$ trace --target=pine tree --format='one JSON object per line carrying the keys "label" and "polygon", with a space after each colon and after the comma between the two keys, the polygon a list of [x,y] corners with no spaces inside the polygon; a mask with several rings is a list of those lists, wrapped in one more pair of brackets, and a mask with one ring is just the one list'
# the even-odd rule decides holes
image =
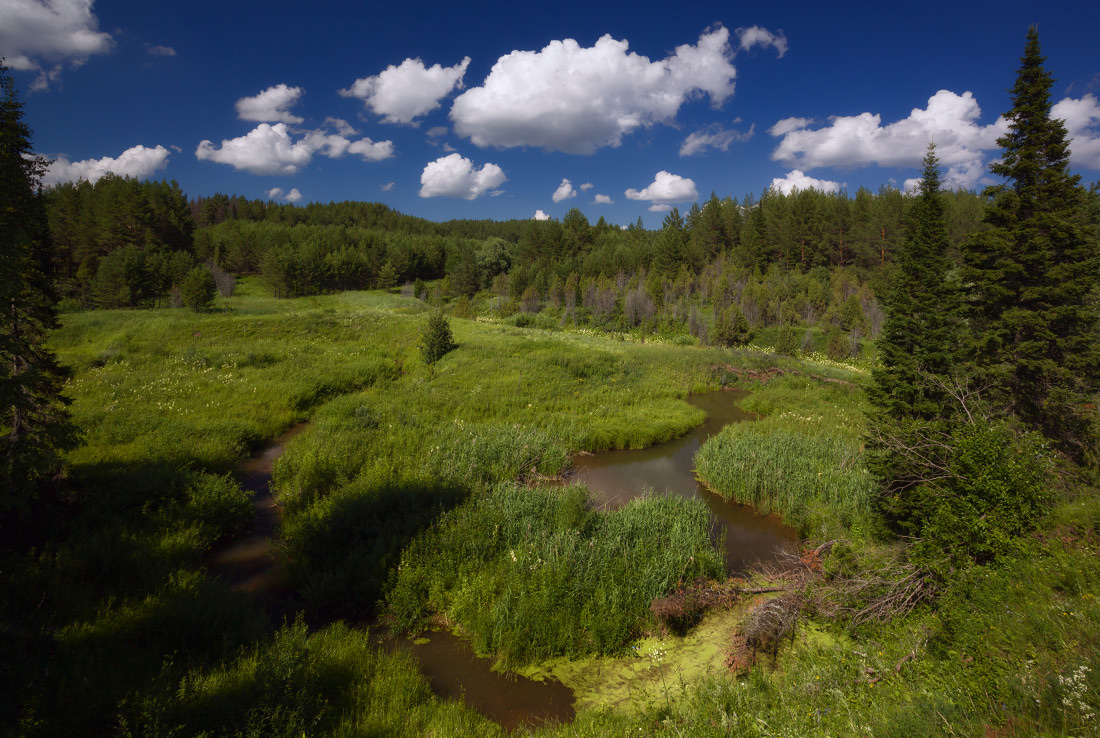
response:
{"label": "pine tree", "polygon": [[436,310],[430,316],[422,339],[421,350],[422,356],[426,364],[433,364],[445,355],[457,347],[448,320],[441,310]]}
{"label": "pine tree", "polygon": [[931,420],[944,415],[946,404],[940,391],[924,375],[950,376],[961,358],[960,346],[962,338],[960,297],[956,286],[948,277],[950,266],[948,251],[950,247],[940,190],[940,175],[934,145],[930,145],[924,159],[919,194],[910,210],[904,242],[900,251],[889,292],[884,298],[888,314],[877,346],[881,364],[873,373],[875,383],[870,393],[872,401],[879,410],[899,420],[913,418]]}
{"label": "pine tree", "polygon": [[1065,124],[1050,117],[1052,78],[1044,68],[1036,28],[1030,28],[1023,58],[1011,96],[1013,107],[1006,115],[1010,130],[997,143],[1005,149],[1002,159],[990,168],[1006,182],[985,192],[990,201],[984,220],[989,229],[971,240],[964,249],[964,280],[972,287],[968,312],[976,338],[975,357],[985,379],[993,383],[1008,411],[1054,440],[1065,450],[1080,457],[1088,441],[1087,392],[1096,390],[1100,368],[1095,314],[1088,297],[1098,280],[1098,260],[1094,225],[1089,223],[1086,192],[1068,170],[1070,153]]}
{"label": "pine tree", "polygon": [[60,394],[65,374],[45,345],[49,330],[57,325],[49,277],[48,227],[38,187],[47,162],[31,155],[30,132],[22,119],[22,107],[7,69],[0,64],[0,432],[4,433],[0,450],[0,488],[8,493],[0,499],[0,511],[25,509],[36,494],[39,483],[58,469],[60,452],[71,445],[74,439],[65,403]]}

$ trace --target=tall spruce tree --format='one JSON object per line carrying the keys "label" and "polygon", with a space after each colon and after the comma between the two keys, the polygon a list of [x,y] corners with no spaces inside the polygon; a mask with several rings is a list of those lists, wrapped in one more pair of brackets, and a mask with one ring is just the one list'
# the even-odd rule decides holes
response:
{"label": "tall spruce tree", "polygon": [[918,195],[910,210],[905,229],[905,239],[897,257],[897,266],[886,300],[887,316],[877,345],[881,366],[873,371],[874,385],[869,394],[876,407],[898,420],[909,419],[935,420],[948,412],[942,389],[928,375],[946,377],[952,374],[961,358],[960,349],[962,333],[960,321],[961,305],[957,283],[948,276],[951,265],[948,255],[950,246],[940,189],[940,176],[934,144],[930,144],[924,159]]}
{"label": "tall spruce tree", "polygon": [[31,154],[30,133],[22,118],[22,108],[9,72],[0,64],[0,434],[0,491],[0,512],[27,508],[41,482],[57,469],[60,451],[69,446],[73,439],[68,413],[60,393],[65,374],[45,345],[48,331],[57,325],[49,277],[48,227],[38,187],[47,162]]}
{"label": "tall spruce tree", "polygon": [[1011,96],[1008,133],[998,141],[1005,154],[990,169],[1006,181],[984,193],[990,200],[983,220],[989,229],[970,240],[964,249],[964,279],[970,286],[968,314],[976,341],[974,356],[983,377],[998,389],[1000,400],[1011,413],[1058,442],[1062,449],[1080,458],[1089,445],[1087,393],[1096,389],[1100,364],[1094,309],[1089,305],[1089,293],[1097,285],[1098,265],[1095,225],[1089,222],[1086,192],[1068,169],[1070,152],[1065,125],[1051,116],[1050,90],[1054,81],[1043,65],[1037,30],[1033,26],[1028,32],[1024,55]]}

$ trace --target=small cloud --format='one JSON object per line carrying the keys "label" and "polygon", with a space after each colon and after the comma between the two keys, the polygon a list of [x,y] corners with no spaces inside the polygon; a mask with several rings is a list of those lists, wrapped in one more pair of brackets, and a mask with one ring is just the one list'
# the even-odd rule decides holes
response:
{"label": "small cloud", "polygon": [[430,138],[437,138],[448,134],[449,128],[445,126],[437,126],[430,128],[427,132],[427,136]]}
{"label": "small cloud", "polygon": [[49,166],[42,179],[43,184],[47,185],[84,180],[94,184],[105,175],[112,174],[144,179],[167,166],[169,150],[159,145],[153,148],[137,145],[121,153],[117,158],[105,157],[98,159],[88,159],[74,162],[70,161],[64,156],[57,156]]}
{"label": "small cloud", "polygon": [[341,96],[359,98],[374,114],[382,116],[385,122],[411,124],[416,119],[439,107],[442,99],[455,89],[462,87],[462,80],[471,59],[466,56],[460,63],[450,67],[442,67],[439,63],[427,68],[419,58],[407,58],[398,66],[390,65],[378,75],[357,79],[350,88],[338,91]]}
{"label": "small cloud", "polygon": [[175,49],[169,46],[161,45],[147,46],[147,53],[154,56],[158,56],[173,57],[177,55],[177,53]]}
{"label": "small cloud", "polygon": [[533,219],[539,221],[545,221],[550,219],[550,216],[542,210],[538,209],[534,214]]}
{"label": "small cloud", "polygon": [[668,204],[654,203],[647,208],[648,212],[661,213],[670,211],[672,206]]}
{"label": "small cloud", "polygon": [[267,197],[271,200],[281,200],[291,203],[295,203],[301,200],[302,196],[300,192],[297,188],[293,188],[288,192],[284,193],[283,188],[276,187],[267,191]]}
{"label": "small cloud", "polygon": [[299,87],[289,87],[285,84],[278,84],[267,89],[252,97],[241,98],[236,104],[239,119],[248,121],[269,122],[278,122],[292,124],[301,124],[304,119],[289,113],[286,109],[296,104],[305,90]]}
{"label": "small cloud", "polygon": [[387,192],[393,190],[395,183],[391,181],[381,186],[380,190]]}
{"label": "small cloud", "polygon": [[563,178],[561,183],[552,195],[552,201],[556,204],[568,199],[576,197],[577,193],[574,189],[569,179]]}
{"label": "small cloud", "polygon": [[268,124],[263,122],[242,137],[223,140],[220,147],[215,147],[211,140],[202,140],[196,150],[196,158],[230,165],[237,169],[260,175],[290,175],[296,173],[309,164],[315,153],[331,158],[339,158],[348,153],[358,155],[365,161],[379,161],[394,156],[394,146],[392,141],[375,142],[368,138],[352,141],[343,136],[320,130],[307,131],[299,140],[293,139],[285,123]]}
{"label": "small cloud", "polygon": [[771,188],[788,195],[795,191],[813,189],[825,193],[837,193],[841,188],[841,184],[834,181],[822,180],[807,176],[800,170],[795,169],[782,178],[774,178],[771,184]]}
{"label": "small cloud", "polygon": [[603,204],[610,205],[614,203],[611,197],[603,194],[596,194],[593,201],[594,204]]}
{"label": "small cloud", "polygon": [[783,32],[773,33],[761,27],[755,25],[747,28],[740,28],[736,31],[741,51],[747,51],[756,45],[771,46],[775,48],[779,58],[783,57],[788,49],[788,42]]}
{"label": "small cloud", "polygon": [[742,133],[735,130],[725,130],[718,123],[690,134],[685,140],[679,151],[679,156],[689,156],[704,152],[708,147],[725,152],[729,149],[730,145],[735,142],[742,142],[750,140],[754,134],[754,123],[750,128],[748,132]]}
{"label": "small cloud", "polygon": [[324,122],[324,126],[335,130],[342,136],[349,136],[358,135],[358,131],[345,120],[337,117],[327,117]]}
{"label": "small cloud", "polygon": [[699,198],[695,183],[689,178],[685,178],[662,170],[656,174],[654,182],[640,191],[632,188],[625,191],[627,199],[640,201],[649,200],[652,204],[649,211],[656,212],[662,212],[669,209],[670,205],[674,203],[695,200]]}
{"label": "small cloud", "polygon": [[422,186],[419,193],[422,198],[439,197],[448,197],[472,200],[480,195],[495,189],[507,180],[502,169],[496,164],[487,163],[480,169],[475,169],[471,160],[454,153],[426,164],[421,176]]}
{"label": "small cloud", "polygon": [[580,185],[580,191],[585,192],[593,188],[594,184],[590,182],[587,182]]}

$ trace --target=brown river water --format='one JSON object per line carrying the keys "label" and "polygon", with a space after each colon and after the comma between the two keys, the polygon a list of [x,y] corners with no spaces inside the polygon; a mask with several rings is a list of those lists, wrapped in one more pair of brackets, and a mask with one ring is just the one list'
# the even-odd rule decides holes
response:
{"label": "brown river water", "polygon": [[[695,479],[693,456],[707,439],[729,423],[750,421],[754,418],[736,406],[747,392],[727,391],[691,396],[686,401],[706,412],[708,419],[685,436],[644,449],[612,451],[574,457],[575,471],[568,480],[586,483],[597,506],[613,509],[645,493],[664,493],[702,499],[713,515],[720,532],[725,531],[725,551],[729,573],[741,572],[755,561],[773,557],[778,549],[797,546],[798,534],[775,517],[758,515],[751,506],[730,503],[703,488]],[[409,653],[416,659],[436,695],[458,699],[509,729],[546,722],[568,722],[575,716],[571,689],[555,681],[541,682],[491,670],[491,660],[478,658],[463,640],[448,632],[432,632],[417,640],[394,637],[375,628],[378,643],[385,648]],[[255,522],[246,534],[213,553],[210,568],[235,587],[262,596],[272,596],[273,571],[272,540],[277,532],[280,514],[269,488],[274,461],[283,453],[285,443],[307,427],[305,423],[291,428],[272,444],[241,465],[237,474],[243,486],[254,494]]]}

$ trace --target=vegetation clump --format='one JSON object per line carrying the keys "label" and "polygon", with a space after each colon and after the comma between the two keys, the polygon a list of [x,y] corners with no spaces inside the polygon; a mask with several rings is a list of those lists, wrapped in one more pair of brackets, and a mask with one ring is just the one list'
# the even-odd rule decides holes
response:
{"label": "vegetation clump", "polygon": [[214,276],[209,269],[199,266],[189,271],[180,284],[180,298],[184,306],[198,312],[208,308],[212,305],[217,292],[217,287]]}
{"label": "vegetation clump", "polygon": [[433,364],[458,346],[453,337],[449,322],[441,310],[432,311],[422,337],[421,354],[426,364]]}

